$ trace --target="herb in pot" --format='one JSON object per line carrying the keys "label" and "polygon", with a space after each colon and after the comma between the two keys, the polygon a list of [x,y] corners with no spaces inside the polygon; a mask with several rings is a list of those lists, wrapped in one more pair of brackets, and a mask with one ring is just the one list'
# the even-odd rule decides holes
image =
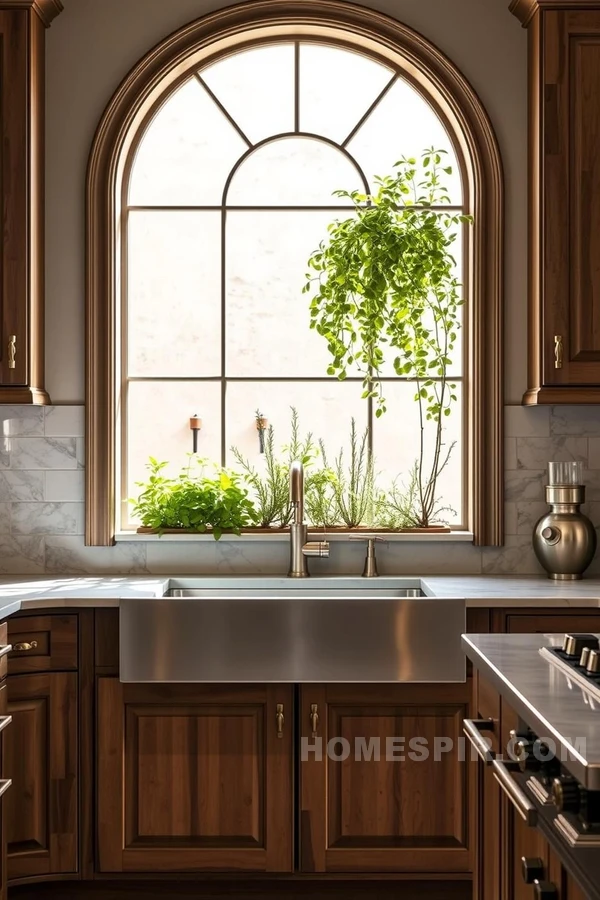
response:
{"label": "herb in pot", "polygon": [[152,528],[161,533],[168,529],[185,529],[202,533],[211,531],[217,541],[225,531],[240,535],[242,528],[256,525],[258,520],[257,510],[248,495],[248,491],[243,478],[237,473],[216,467],[212,476],[206,473],[207,461],[191,454],[189,463],[177,477],[167,477],[163,472],[168,463],[158,461],[151,457],[147,466],[149,473],[148,481],[136,483],[142,489],[137,499],[133,501],[133,510],[144,526]]}

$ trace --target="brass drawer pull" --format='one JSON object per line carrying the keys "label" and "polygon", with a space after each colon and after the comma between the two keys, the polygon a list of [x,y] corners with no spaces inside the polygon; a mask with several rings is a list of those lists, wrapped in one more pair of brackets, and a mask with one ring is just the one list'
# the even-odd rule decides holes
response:
{"label": "brass drawer pull", "polygon": [[1,780],[0,781],[0,796],[1,798],[11,785],[13,780],[9,779],[3,779]]}
{"label": "brass drawer pull", "polygon": [[15,369],[16,365],[16,335],[10,335],[8,343],[8,369]]}
{"label": "brass drawer pull", "polygon": [[311,704],[310,713],[310,722],[312,734],[313,738],[317,736],[318,726],[319,722],[318,705],[316,704]]}
{"label": "brass drawer pull", "polygon": [[0,732],[2,732],[12,721],[12,716],[10,715],[6,715],[8,716],[4,716],[0,717]]}
{"label": "brass drawer pull", "polygon": [[277,737],[281,738],[283,737],[284,717],[284,705],[280,703],[276,706],[276,715]]}
{"label": "brass drawer pull", "polygon": [[561,369],[563,365],[563,340],[562,335],[554,335],[555,361],[555,369]]}
{"label": "brass drawer pull", "polygon": [[13,645],[13,650],[17,652],[27,652],[37,648],[38,644],[36,640],[29,642],[19,642]]}

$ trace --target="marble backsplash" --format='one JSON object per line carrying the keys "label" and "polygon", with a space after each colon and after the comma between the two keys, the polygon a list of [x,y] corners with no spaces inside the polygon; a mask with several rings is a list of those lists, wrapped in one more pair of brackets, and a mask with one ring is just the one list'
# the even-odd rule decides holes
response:
{"label": "marble backsplash", "polygon": [[[119,574],[261,574],[285,574],[289,549],[285,542],[195,542],[124,542],[110,548],[90,548],[84,546],[84,410],[82,406],[33,407],[0,406],[0,573],[17,575],[114,573]],[[394,542],[377,547],[380,574],[535,574],[541,572],[531,548],[532,526],[546,508],[543,495],[548,460],[582,460],[588,497],[587,513],[600,528],[600,409],[593,407],[526,408],[511,406],[505,409],[505,456],[506,542],[503,548],[476,548],[467,543]],[[312,560],[312,572],[327,574],[361,574],[364,552],[362,543],[333,543],[330,560]],[[600,574],[600,550],[590,571]]]}

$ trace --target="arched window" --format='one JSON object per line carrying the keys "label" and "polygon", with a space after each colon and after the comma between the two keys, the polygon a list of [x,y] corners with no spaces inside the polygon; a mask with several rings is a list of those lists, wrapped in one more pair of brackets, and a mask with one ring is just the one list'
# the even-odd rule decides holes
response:
{"label": "arched window", "polygon": [[413,383],[387,367],[383,372],[388,414],[376,420],[373,400],[362,400],[362,377],[352,370],[344,383],[326,374],[329,359],[325,340],[309,327],[309,299],[302,292],[308,256],[328,234],[328,224],[353,215],[353,206],[335,190],[374,192],[377,176],[392,174],[399,157],[419,157],[426,146],[445,151],[450,208],[473,217],[473,225],[457,225],[454,272],[463,286],[462,328],[451,366],[458,400],[445,428],[445,442],[456,444],[438,489],[453,528],[474,531],[478,543],[499,543],[501,532],[500,314],[502,219],[501,171],[494,136],[478,100],[454,67],[422,38],[387,18],[344,2],[261,3],[258,20],[246,3],[194,23],[161,45],[128,77],[108,108],[93,147],[88,180],[88,543],[109,543],[116,529],[135,528],[127,506],[150,454],[180,466],[191,446],[189,419],[195,413],[202,418],[199,453],[223,465],[233,464],[232,446],[259,465],[255,411],[260,410],[275,428],[277,444],[289,441],[290,407],[297,409],[302,430],[323,438],[332,458],[347,444],[352,417],[360,433],[365,429],[382,486],[408,478],[420,432]]}

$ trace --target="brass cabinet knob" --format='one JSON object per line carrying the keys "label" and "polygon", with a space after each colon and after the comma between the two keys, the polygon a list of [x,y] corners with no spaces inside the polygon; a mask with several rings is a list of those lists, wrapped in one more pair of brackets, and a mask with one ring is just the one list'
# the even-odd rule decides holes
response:
{"label": "brass cabinet knob", "polygon": [[16,335],[10,335],[8,343],[8,369],[15,369],[16,365]]}
{"label": "brass cabinet knob", "polygon": [[284,705],[278,702],[276,709],[276,716],[277,738],[283,738],[284,716]]}
{"label": "brass cabinet knob", "polygon": [[319,722],[318,705],[316,704],[311,704],[310,713],[310,724],[313,738],[317,736],[318,726]]}
{"label": "brass cabinet knob", "polygon": [[36,640],[29,642],[19,642],[13,645],[13,651],[20,652],[27,652],[37,648],[38,644]]}
{"label": "brass cabinet knob", "polygon": [[555,369],[561,369],[563,365],[563,339],[562,335],[555,335],[554,338],[555,365]]}

